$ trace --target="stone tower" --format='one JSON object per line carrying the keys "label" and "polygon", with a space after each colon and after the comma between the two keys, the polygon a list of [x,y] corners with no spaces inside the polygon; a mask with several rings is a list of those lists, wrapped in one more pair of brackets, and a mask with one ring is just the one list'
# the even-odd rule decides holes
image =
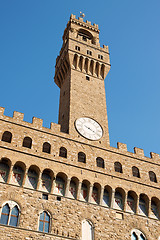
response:
{"label": "stone tower", "polygon": [[99,30],[97,25],[71,15],[70,19],[64,32],[62,49],[56,61],[55,82],[60,89],[59,124],[51,123],[50,128],[43,127],[43,120],[33,116],[32,123],[23,121],[24,115],[19,112],[14,112],[13,117],[9,117],[4,114],[4,108],[0,106],[0,240],[6,240],[37,240],[41,239],[50,240],[160,240],[160,155],[152,152],[150,157],[144,156],[143,149],[135,147],[134,152],[128,152],[126,144],[118,142],[116,148],[110,146],[109,140],[104,81],[110,67],[108,47],[99,45]]}
{"label": "stone tower", "polygon": [[[100,47],[99,38],[99,32],[98,25],[93,25],[88,21],[84,22],[82,18],[76,19],[74,15],[71,15],[70,19],[64,32],[62,50],[61,48],[60,54],[57,58],[56,63],[55,78],[55,82],[60,88],[59,123],[63,132],[67,132],[77,140],[83,140],[85,139],[76,133],[75,124],[76,119],[83,117],[88,117],[98,122],[102,126],[103,132],[103,136],[100,143],[104,146],[109,145],[108,121],[107,119],[106,102],[104,80],[110,68],[110,61],[109,57],[108,46]],[[93,140],[91,135],[88,130],[92,141]]]}

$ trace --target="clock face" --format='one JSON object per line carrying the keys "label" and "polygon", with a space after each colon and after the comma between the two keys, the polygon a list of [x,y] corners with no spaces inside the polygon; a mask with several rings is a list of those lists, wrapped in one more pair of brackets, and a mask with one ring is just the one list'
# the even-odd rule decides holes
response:
{"label": "clock face", "polygon": [[75,126],[77,131],[84,137],[90,140],[98,140],[102,137],[103,133],[102,127],[101,127],[99,123],[92,119],[87,117],[83,117],[78,119],[75,121]]}

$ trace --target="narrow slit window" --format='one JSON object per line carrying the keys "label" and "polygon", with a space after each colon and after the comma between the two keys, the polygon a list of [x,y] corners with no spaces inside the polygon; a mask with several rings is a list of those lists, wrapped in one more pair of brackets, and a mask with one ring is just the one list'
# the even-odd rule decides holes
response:
{"label": "narrow slit window", "polygon": [[78,51],[80,51],[80,47],[79,46],[75,46],[75,49]]}
{"label": "narrow slit window", "polygon": [[98,58],[102,60],[103,60],[103,55],[98,54]]}
{"label": "narrow slit window", "polygon": [[92,51],[88,50],[87,49],[87,54],[91,56],[92,56]]}

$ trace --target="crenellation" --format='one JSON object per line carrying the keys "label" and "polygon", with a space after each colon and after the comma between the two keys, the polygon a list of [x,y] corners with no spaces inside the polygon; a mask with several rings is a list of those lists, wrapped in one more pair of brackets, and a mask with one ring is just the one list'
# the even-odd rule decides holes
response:
{"label": "crenellation", "polygon": [[21,120],[22,122],[24,118],[24,114],[16,111],[14,111],[13,114],[13,119],[14,119],[21,122]]}
{"label": "crenellation", "polygon": [[109,53],[109,49],[108,45],[103,45],[103,50],[104,50],[108,53]]}
{"label": "crenellation", "polygon": [[71,14],[70,19],[76,19],[76,15]]}
{"label": "crenellation", "polygon": [[79,17],[78,16],[78,20],[81,22],[83,22],[83,18]]}
{"label": "crenellation", "polygon": [[144,156],[144,150],[140,148],[134,147],[134,153],[142,157]]}
{"label": "crenellation", "polygon": [[43,124],[43,120],[39,118],[35,117],[32,118],[32,123],[35,128],[40,128],[41,129]]}
{"label": "crenellation", "polygon": [[127,152],[127,145],[123,143],[117,142],[117,148],[122,151]]}
{"label": "crenellation", "polygon": [[77,20],[76,17],[76,16],[72,14],[71,14],[70,18],[70,22],[73,22],[79,25],[82,25],[83,23],[83,26],[88,28],[94,31],[99,33],[99,29],[98,24],[93,23],[93,24],[92,26],[91,22],[86,20],[86,22],[84,22],[83,18],[79,17],[78,18]]}
{"label": "crenellation", "polygon": [[150,152],[150,155],[152,159],[155,159],[160,160],[160,155],[156,153],[152,152]]}
{"label": "crenellation", "polygon": [[0,107],[0,116],[3,116],[4,114],[5,108],[4,107]]}
{"label": "crenellation", "polygon": [[98,24],[93,23],[95,24],[92,25],[96,28],[98,28]]}
{"label": "crenellation", "polygon": [[50,125],[50,129],[54,131],[55,132],[60,132],[61,125],[59,124],[58,124],[51,122]]}
{"label": "crenellation", "polygon": [[86,19],[86,23],[89,25],[91,25],[91,22],[87,20]]}

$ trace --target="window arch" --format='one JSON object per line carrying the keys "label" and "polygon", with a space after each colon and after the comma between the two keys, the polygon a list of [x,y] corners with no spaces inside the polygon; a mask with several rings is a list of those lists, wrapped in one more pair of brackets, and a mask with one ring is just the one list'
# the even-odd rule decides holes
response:
{"label": "window arch", "polygon": [[114,202],[114,207],[117,209],[123,210],[124,208],[124,194],[125,194],[123,189],[119,188],[118,187],[115,191]]}
{"label": "window arch", "polygon": [[96,160],[97,167],[104,168],[104,159],[100,157],[97,157]]}
{"label": "window arch", "polygon": [[153,171],[149,171],[149,177],[151,182],[153,182],[157,183],[157,180],[156,175]]}
{"label": "window arch", "polygon": [[29,137],[25,137],[23,140],[23,145],[21,146],[28,148],[30,148],[31,150],[32,144],[32,139]]}
{"label": "window arch", "polygon": [[67,149],[65,147],[61,147],[59,151],[59,156],[65,158],[67,158]]}
{"label": "window arch", "polygon": [[17,185],[21,186],[23,181],[25,169],[25,166],[22,162],[18,162],[14,165],[13,169],[11,181],[11,183]]}
{"label": "window arch", "polygon": [[148,214],[148,197],[144,194],[140,194],[139,203],[139,213],[140,215],[144,215],[147,216]]}
{"label": "window arch", "polygon": [[82,221],[82,240],[93,240],[94,238],[94,227],[91,221],[85,219],[85,220]]}
{"label": "window arch", "polygon": [[5,131],[2,136],[2,141],[6,142],[11,143],[12,137],[12,133],[8,131]]}
{"label": "window arch", "polygon": [[42,151],[46,153],[49,153],[49,155],[51,151],[51,147],[50,143],[46,142],[43,144],[43,148]]}
{"label": "window arch", "polygon": [[144,234],[139,230],[138,229],[134,229],[133,231],[132,229],[131,236],[131,240],[146,240],[146,238]]}
{"label": "window arch", "polygon": [[122,169],[122,164],[119,162],[115,162],[114,165],[115,172],[123,173],[121,172],[123,172]]}
{"label": "window arch", "polygon": [[10,168],[9,160],[5,158],[2,158],[0,162],[0,181],[3,182],[7,182]]}
{"label": "window arch", "polygon": [[103,196],[103,205],[106,206],[110,207],[111,197],[112,190],[110,186],[105,186]]}
{"label": "window arch", "polygon": [[155,197],[152,197],[151,202],[151,215],[154,219],[155,218],[159,219],[160,217],[160,211],[159,207],[160,209],[159,203],[159,199]]}
{"label": "window arch", "polygon": [[64,196],[65,194],[65,190],[67,177],[66,174],[65,174],[61,172],[57,174],[55,182],[55,194],[57,194],[61,196]]}
{"label": "window arch", "polygon": [[78,197],[77,196],[77,188],[79,181],[76,177],[72,177],[72,178],[70,182],[69,192],[71,197],[74,198]]}
{"label": "window arch", "polygon": [[38,167],[33,165],[28,169],[28,171],[27,176],[25,184],[26,186],[33,189],[37,189],[37,186],[39,174],[40,171]]}
{"label": "window arch", "polygon": [[137,197],[136,193],[132,191],[129,191],[127,197],[127,203],[126,210],[130,212],[135,213],[136,209],[136,205]]}
{"label": "window arch", "polygon": [[44,211],[40,214],[39,221],[39,231],[49,233],[50,223],[50,218],[49,214],[45,211]]}
{"label": "window arch", "polygon": [[101,189],[101,185],[98,183],[94,183],[92,191],[91,202],[94,203],[99,204],[100,196]]}
{"label": "window arch", "polygon": [[83,180],[82,184],[81,189],[80,199],[83,201],[87,201],[86,202],[88,201],[88,197],[89,191],[90,182],[86,180]]}
{"label": "window arch", "polygon": [[19,215],[20,209],[17,203],[13,201],[8,201],[3,207],[1,212],[1,216],[0,223],[6,225],[8,225],[16,227],[18,225]]}
{"label": "window arch", "polygon": [[132,169],[132,175],[135,177],[141,178],[140,177],[139,169],[137,167],[133,166]]}
{"label": "window arch", "polygon": [[79,152],[78,155],[78,162],[86,163],[86,157],[85,153],[81,152]]}
{"label": "window arch", "polygon": [[52,191],[51,190],[53,175],[52,171],[49,169],[45,169],[42,174],[41,181],[41,189],[46,192],[46,191],[48,192]]}
{"label": "window arch", "polygon": [[83,29],[79,29],[78,34],[78,35],[83,37],[81,38],[85,41],[87,41],[87,39],[92,40],[93,39],[93,35],[88,31]]}

